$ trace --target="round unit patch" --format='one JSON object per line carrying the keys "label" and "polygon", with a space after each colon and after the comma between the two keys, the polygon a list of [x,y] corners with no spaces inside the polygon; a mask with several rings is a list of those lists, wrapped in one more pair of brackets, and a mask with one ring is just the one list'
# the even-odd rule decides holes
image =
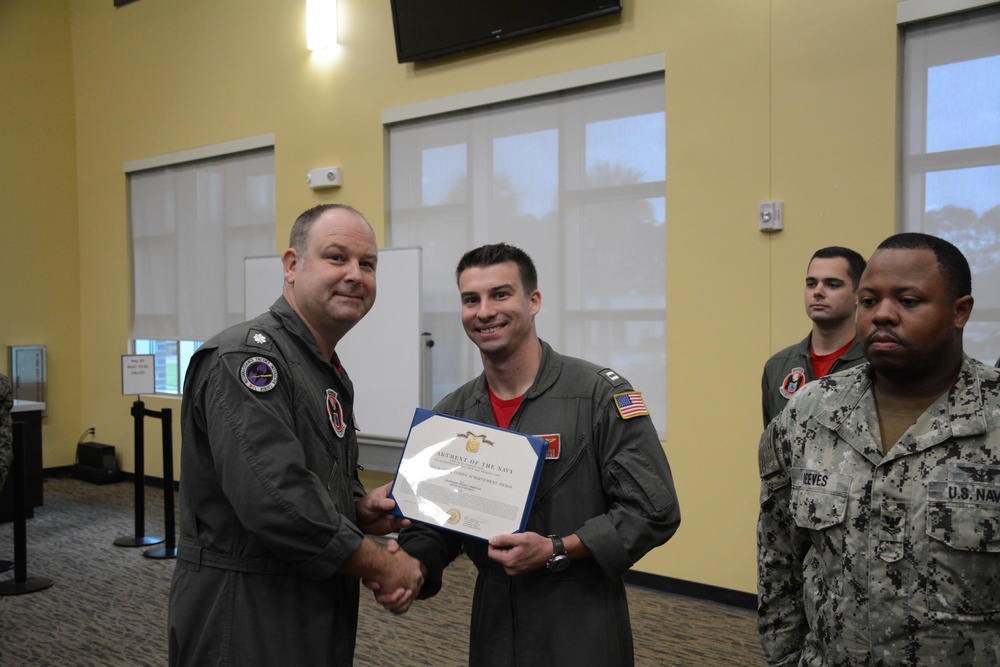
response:
{"label": "round unit patch", "polygon": [[780,393],[784,398],[789,399],[806,383],[805,378],[805,373],[803,368],[798,367],[793,369],[784,379],[779,389]]}
{"label": "round unit patch", "polygon": [[241,379],[247,388],[256,392],[268,392],[276,386],[278,375],[275,365],[265,357],[256,356],[248,359],[243,363],[240,372]]}

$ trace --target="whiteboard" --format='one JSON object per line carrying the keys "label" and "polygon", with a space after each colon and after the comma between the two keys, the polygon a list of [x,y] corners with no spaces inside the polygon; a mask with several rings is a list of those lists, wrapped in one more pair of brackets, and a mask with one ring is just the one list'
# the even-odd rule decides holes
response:
{"label": "whiteboard", "polygon": [[[422,406],[422,356],[425,348],[421,324],[421,257],[419,248],[379,249],[376,278],[377,296],[371,311],[338,343],[336,350],[355,387],[355,414],[359,429],[359,440],[388,440],[401,446],[407,436],[415,408]],[[245,258],[245,313],[248,320],[266,311],[282,292],[283,272],[280,256]]]}
{"label": "whiteboard", "polygon": [[260,257],[248,257],[244,259],[245,319],[252,319],[266,312],[277,298],[282,294],[284,281],[282,264],[280,256],[262,256]]}

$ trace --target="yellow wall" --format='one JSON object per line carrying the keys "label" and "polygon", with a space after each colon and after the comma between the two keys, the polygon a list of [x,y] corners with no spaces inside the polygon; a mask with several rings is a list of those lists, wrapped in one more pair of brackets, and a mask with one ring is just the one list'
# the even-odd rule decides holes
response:
{"label": "yellow wall", "polygon": [[74,91],[68,6],[66,0],[39,0],[35,2],[0,2],[0,354],[0,372],[10,374],[7,346],[45,345],[47,354],[47,410],[43,422],[45,445],[43,452],[44,466],[71,464],[75,446],[89,416],[81,414],[81,398],[89,389],[91,379],[81,374],[81,298],[77,201],[77,167],[74,120]]}
{"label": "yellow wall", "polygon": [[[62,159],[77,182],[53,187],[21,173],[16,188],[0,181],[4,265],[9,255],[27,285],[25,297],[1,296],[0,343],[47,343],[50,347],[50,413],[45,424],[46,467],[71,464],[75,434],[93,423],[101,440],[119,446],[126,470],[132,470],[130,398],[120,396],[120,355],[129,351],[130,275],[124,162],[267,133],[274,133],[279,250],[297,212],[324,200],[351,203],[364,211],[384,240],[384,109],[656,53],[665,59],[667,130],[669,455],[685,515],[678,536],[638,564],[643,571],[737,590],[755,591],[754,532],[757,499],[756,446],[760,428],[759,377],[765,358],[807,333],[800,289],[808,256],[821,245],[848,244],[866,255],[894,229],[897,47],[894,0],[627,0],[622,16],[420,65],[396,63],[389,2],[340,0],[340,48],[330,57],[315,56],[304,48],[304,0],[142,0],[115,10],[109,0],[6,0],[0,19],[12,18],[16,43],[0,45],[0,84],[14,63],[24,119],[55,113],[55,131],[35,127],[36,139],[20,135],[0,159],[4,172]],[[756,230],[757,204],[771,198],[785,201],[786,231],[770,236]],[[303,180],[308,169],[331,164],[343,166],[345,186],[335,191],[310,191]],[[159,423],[148,419],[146,471],[159,475]],[[3,95],[0,134],[6,142],[19,121]],[[38,216],[23,215],[41,204],[49,207],[44,248],[38,248]],[[177,400],[149,398],[148,407],[180,409]],[[46,60],[26,59],[44,40]],[[44,94],[31,83],[40,79],[54,93]]]}

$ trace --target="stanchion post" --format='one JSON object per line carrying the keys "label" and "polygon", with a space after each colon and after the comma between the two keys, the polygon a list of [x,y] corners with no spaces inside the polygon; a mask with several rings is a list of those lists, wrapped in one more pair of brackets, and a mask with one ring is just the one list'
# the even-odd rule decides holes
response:
{"label": "stanchion post", "polygon": [[131,536],[120,537],[113,542],[117,546],[136,547],[153,545],[162,542],[164,538],[158,537],[145,536],[144,517],[144,418],[147,413],[143,401],[138,399],[133,404],[131,412],[134,419],[134,448],[135,470],[134,476],[135,498],[135,534]]}
{"label": "stanchion post", "polygon": [[163,474],[164,484],[164,509],[165,543],[162,548],[146,550],[143,555],[150,558],[167,559],[176,557],[175,515],[173,489],[172,419],[172,409],[165,408],[158,413],[162,423]]}

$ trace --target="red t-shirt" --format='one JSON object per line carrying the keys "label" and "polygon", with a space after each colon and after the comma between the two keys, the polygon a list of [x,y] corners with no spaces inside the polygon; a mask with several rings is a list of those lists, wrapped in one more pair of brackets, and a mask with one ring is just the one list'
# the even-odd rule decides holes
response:
{"label": "red t-shirt", "polygon": [[810,356],[812,364],[813,377],[818,379],[828,374],[834,362],[844,354],[850,347],[854,343],[854,338],[843,347],[831,353],[824,355],[816,355],[810,346]]}
{"label": "red t-shirt", "polygon": [[507,429],[523,398],[523,395],[512,399],[504,400],[497,397],[490,388],[489,393],[492,410],[497,423],[500,428]]}

